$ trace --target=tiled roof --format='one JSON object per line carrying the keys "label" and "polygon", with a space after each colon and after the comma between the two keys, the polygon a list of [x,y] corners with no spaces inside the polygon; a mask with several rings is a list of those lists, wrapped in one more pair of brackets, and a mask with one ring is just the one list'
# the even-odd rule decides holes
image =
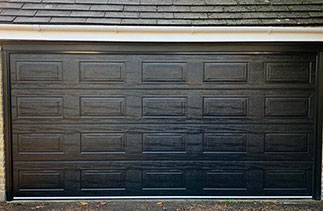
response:
{"label": "tiled roof", "polygon": [[162,25],[167,26],[171,25],[192,26],[323,26],[323,0],[0,0],[0,23],[29,24],[79,24],[112,25]]}

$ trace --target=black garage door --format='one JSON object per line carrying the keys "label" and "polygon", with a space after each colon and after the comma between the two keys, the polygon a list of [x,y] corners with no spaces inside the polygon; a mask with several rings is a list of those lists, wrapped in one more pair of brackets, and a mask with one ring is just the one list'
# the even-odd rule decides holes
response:
{"label": "black garage door", "polygon": [[311,196],[313,185],[313,156],[314,136],[316,55],[309,53],[277,53],[254,52],[250,53],[218,52],[176,52],[129,52],[125,51],[112,53],[84,52],[52,52],[48,51],[31,53],[18,52],[10,54],[11,100],[12,110],[13,190],[14,196],[130,196],[139,195],[210,196],[214,195],[227,196]]}

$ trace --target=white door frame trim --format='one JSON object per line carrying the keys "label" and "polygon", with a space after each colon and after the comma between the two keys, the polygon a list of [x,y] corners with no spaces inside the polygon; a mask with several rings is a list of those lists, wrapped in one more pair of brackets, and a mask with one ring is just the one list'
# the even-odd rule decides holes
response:
{"label": "white door frame trim", "polygon": [[167,200],[174,199],[192,199],[192,200],[196,199],[200,199],[204,200],[209,199],[219,199],[217,200],[226,199],[238,199],[236,200],[243,199],[255,200],[258,199],[268,200],[289,199],[312,199],[312,196],[80,196],[82,197],[76,196],[77,197],[70,196],[72,197],[14,197],[13,199],[18,201],[20,200],[24,201],[25,200],[27,201],[32,200],[36,201],[45,200],[97,200],[104,199],[108,200],[125,199],[136,199],[140,200],[149,199],[169,199]]}
{"label": "white door frame trim", "polygon": [[96,41],[119,42],[323,42],[323,27],[192,27],[170,26],[110,26],[88,25],[49,25],[27,24],[0,24],[0,40],[24,40],[47,41]]}

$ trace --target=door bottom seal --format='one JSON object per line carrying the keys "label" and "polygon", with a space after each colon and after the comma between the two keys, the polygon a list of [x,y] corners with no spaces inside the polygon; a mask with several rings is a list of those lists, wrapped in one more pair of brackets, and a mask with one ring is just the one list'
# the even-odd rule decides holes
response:
{"label": "door bottom seal", "polygon": [[13,197],[13,200],[84,200],[86,199],[90,200],[111,199],[111,200],[116,199],[312,199],[312,196],[74,196],[76,197],[70,196],[72,197]]}

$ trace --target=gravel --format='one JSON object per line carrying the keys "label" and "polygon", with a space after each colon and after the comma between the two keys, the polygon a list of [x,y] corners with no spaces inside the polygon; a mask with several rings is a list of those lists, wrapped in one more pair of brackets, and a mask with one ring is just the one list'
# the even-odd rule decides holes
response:
{"label": "gravel", "polygon": [[96,210],[127,211],[163,211],[167,210],[172,211],[214,211],[219,210],[224,211],[228,210],[229,211],[252,211],[256,210],[267,211],[277,211],[281,210],[288,211],[296,210],[305,211],[316,211],[323,210],[323,202],[319,201],[308,200],[286,201],[265,201],[227,200],[223,201],[215,200],[111,200],[109,201],[37,201],[21,202],[17,201],[5,203],[6,202],[0,203],[0,210],[10,211],[29,210],[53,210],[57,211]]}

